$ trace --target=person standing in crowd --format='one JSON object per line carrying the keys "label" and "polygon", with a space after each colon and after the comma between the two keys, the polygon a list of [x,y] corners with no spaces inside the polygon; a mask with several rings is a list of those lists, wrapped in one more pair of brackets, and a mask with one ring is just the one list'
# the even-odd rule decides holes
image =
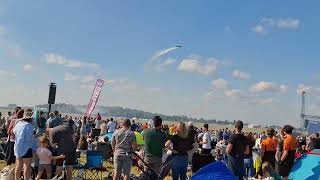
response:
{"label": "person standing in crowd", "polygon": [[204,131],[202,139],[202,141],[198,143],[202,145],[202,148],[201,153],[204,154],[210,154],[212,149],[211,144],[211,136],[209,131],[208,130],[209,126],[208,128],[208,124],[204,124]]}
{"label": "person standing in crowd", "polygon": [[76,129],[76,126],[73,119],[72,120],[72,116],[70,116],[67,120],[67,125],[72,136],[74,138],[75,133]]}
{"label": "person standing in crowd", "polygon": [[56,161],[57,168],[56,171],[56,176],[61,176],[62,174],[62,170],[63,162],[65,161],[67,175],[65,179],[70,180],[72,179],[72,168],[73,166],[76,162],[76,146],[68,126],[64,125],[60,125],[53,128],[47,128],[47,130],[51,144],[58,147],[57,149],[58,153],[58,157],[60,155],[65,155],[65,159],[60,159]]}
{"label": "person standing in crowd", "polygon": [[293,127],[289,125],[285,125],[283,129],[284,129],[284,135],[285,133],[283,147],[283,152],[280,159],[279,165],[280,165],[279,169],[279,173],[282,177],[284,180],[288,179],[289,174],[294,164],[295,154],[297,146],[297,142],[295,137],[292,135]]}
{"label": "person standing in crowd", "polygon": [[7,130],[10,124],[10,122],[12,115],[11,111],[9,111],[6,116],[5,119],[6,122],[5,123]]}
{"label": "person standing in crowd", "polygon": [[124,176],[123,180],[129,180],[130,170],[131,172],[132,161],[130,157],[130,153],[134,151],[136,148],[137,142],[134,134],[131,130],[131,123],[129,119],[127,119],[123,122],[123,126],[122,128],[115,131],[112,137],[112,148],[114,152],[114,173],[113,180],[118,180],[122,173]]}
{"label": "person standing in crowd", "polygon": [[223,133],[223,139],[226,141],[228,141],[230,136],[230,133],[228,128],[227,127]]}
{"label": "person standing in crowd", "polygon": [[188,151],[188,162],[192,163],[192,157],[193,155],[197,150],[199,146],[196,140],[197,138],[197,133],[194,126],[192,121],[191,121],[189,122],[188,123],[188,137],[190,141],[189,140],[190,144],[190,149]]}
{"label": "person standing in crowd", "polygon": [[115,123],[113,119],[114,118],[110,118],[110,120],[108,124],[107,123],[108,133],[112,133],[115,132],[117,125],[116,121]]}
{"label": "person standing in crowd", "polygon": [[75,116],[74,122],[77,130],[80,126],[80,121],[77,116],[76,118]]}
{"label": "person standing in crowd", "polygon": [[32,111],[31,109],[27,109],[23,118],[16,121],[16,124],[13,130],[13,133],[15,136],[14,153],[16,157],[15,176],[15,180],[19,180],[23,168],[23,175],[24,179],[28,180],[30,179],[31,171],[31,166],[33,154],[33,151],[35,151],[35,140],[33,136],[33,125],[31,124],[32,120]]}
{"label": "person standing in crowd", "polygon": [[163,149],[167,140],[167,136],[161,129],[162,124],[162,120],[160,116],[155,116],[153,119],[153,128],[151,128],[145,129],[143,134],[145,143],[145,155],[144,159],[147,164],[154,172],[158,174],[162,163],[162,155]]}
{"label": "person standing in crowd", "polygon": [[88,127],[87,122],[87,118],[88,117],[84,116],[81,123],[80,132],[80,137],[87,136],[87,125]]}
{"label": "person standing in crowd", "polygon": [[100,129],[100,127],[102,123],[102,118],[99,112],[96,116],[95,125],[95,129]]}
{"label": "person standing in crowd", "polygon": [[37,130],[37,134],[41,134],[45,133],[46,127],[46,121],[47,121],[45,117],[45,115],[43,111],[40,111],[39,116],[39,118],[37,122],[38,127]]}
{"label": "person standing in crowd", "polygon": [[320,149],[320,141],[319,136],[318,138],[319,133],[316,133],[312,135],[311,134],[310,141],[308,144],[308,151],[311,151],[315,149]]}
{"label": "person standing in crowd", "polygon": [[[261,146],[261,151],[262,163],[268,162],[273,168],[274,170],[275,166],[276,158],[275,160],[277,147],[278,142],[277,139],[273,139],[275,132],[273,128],[268,128],[267,131],[267,138],[262,141]],[[262,169],[260,169],[259,174],[260,177],[264,177]]]}
{"label": "person standing in crowd", "polygon": [[260,137],[261,144],[263,140],[267,139],[267,135],[266,135],[265,131],[263,131]]}
{"label": "person standing in crowd", "polygon": [[235,134],[234,134],[230,137],[228,145],[226,151],[228,155],[228,167],[236,177],[237,175],[240,180],[244,178],[245,173],[244,162],[244,156],[249,154],[249,144],[247,139],[242,132],[243,126],[243,122],[241,121],[237,121],[235,125]]}
{"label": "person standing in crowd", "polygon": [[46,127],[49,127],[49,123],[51,122],[54,117],[54,113],[52,111],[51,113],[50,111],[49,116],[46,122]]}
{"label": "person standing in crowd", "polygon": [[136,131],[138,129],[138,125],[136,124],[134,120],[132,120],[131,130],[134,131]]}
{"label": "person standing in crowd", "polygon": [[5,121],[4,117],[0,117],[0,135],[2,135],[6,136],[6,131],[5,133],[6,130]]}
{"label": "person standing in crowd", "polygon": [[58,111],[54,111],[54,117],[49,119],[51,120],[48,121],[48,126],[49,128],[53,128],[63,124],[63,120],[60,116]]}
{"label": "person standing in crowd", "polygon": [[187,152],[189,149],[191,142],[190,138],[188,138],[188,131],[186,126],[184,122],[180,122],[177,126],[176,134],[170,137],[168,141],[166,142],[165,147],[169,150],[171,150],[174,157],[172,169],[172,175],[173,180],[179,180],[179,176],[181,180],[186,180],[187,178],[186,176],[188,164],[188,156]]}
{"label": "person standing in crowd", "polygon": [[20,108],[17,107],[16,110],[15,117],[9,117],[13,119],[11,121],[10,119],[10,124],[7,131],[8,137],[8,139],[6,149],[6,161],[7,165],[11,165],[11,164],[15,163],[16,159],[15,155],[14,154],[15,134],[14,136],[13,130],[16,124],[17,119],[19,119],[23,118],[24,112],[24,110]]}
{"label": "person standing in crowd", "polygon": [[284,138],[285,134],[284,135],[284,130],[283,128],[281,129],[279,134],[277,134],[277,141],[278,141],[276,153],[275,159],[276,159],[275,169],[277,173],[281,175],[280,172],[280,161],[283,151]]}
{"label": "person standing in crowd", "polygon": [[108,132],[107,128],[107,124],[105,120],[102,120],[102,124],[100,125],[101,133],[100,131],[100,136],[102,136],[108,133],[107,130]]}
{"label": "person standing in crowd", "polygon": [[248,178],[252,178],[255,174],[255,170],[253,164],[254,164],[253,157],[253,148],[255,145],[255,141],[253,136],[251,132],[246,134],[246,137],[248,141],[249,147],[249,154],[244,156],[245,157],[244,160],[244,165],[247,173],[246,173]]}

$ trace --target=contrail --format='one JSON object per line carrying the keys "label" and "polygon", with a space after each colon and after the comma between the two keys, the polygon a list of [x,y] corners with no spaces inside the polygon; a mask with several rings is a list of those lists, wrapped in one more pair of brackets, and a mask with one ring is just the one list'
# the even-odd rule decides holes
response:
{"label": "contrail", "polygon": [[151,60],[151,62],[153,62],[160,58],[162,56],[176,49],[181,48],[181,46],[174,46],[176,47],[172,47],[170,48],[157,51],[152,57]]}

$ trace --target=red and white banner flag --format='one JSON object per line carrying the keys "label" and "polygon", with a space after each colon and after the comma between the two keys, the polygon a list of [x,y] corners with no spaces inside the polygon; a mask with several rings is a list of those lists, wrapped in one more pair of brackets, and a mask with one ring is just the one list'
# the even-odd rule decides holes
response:
{"label": "red and white banner flag", "polygon": [[104,80],[98,79],[97,81],[91,97],[89,103],[87,107],[86,116],[91,116],[92,113],[98,101],[98,99],[102,90],[102,88],[104,84]]}

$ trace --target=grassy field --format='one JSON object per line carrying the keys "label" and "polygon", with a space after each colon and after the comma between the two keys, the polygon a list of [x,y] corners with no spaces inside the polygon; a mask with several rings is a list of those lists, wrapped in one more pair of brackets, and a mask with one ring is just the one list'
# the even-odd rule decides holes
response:
{"label": "grassy field", "polygon": [[[106,167],[107,171],[102,173],[104,174],[102,175],[103,179],[107,179],[107,176],[111,173],[109,172],[113,172],[113,166],[112,162],[106,161],[105,160],[103,166]],[[132,174],[137,176],[141,174],[140,170],[136,167],[132,167],[131,171],[131,175]],[[5,161],[0,161],[0,170],[1,170],[6,166]],[[81,163],[87,162],[86,161],[84,156],[80,159]],[[75,171],[73,174],[74,177],[77,177],[79,171]],[[164,180],[168,180],[173,179],[169,176],[164,179]]]}

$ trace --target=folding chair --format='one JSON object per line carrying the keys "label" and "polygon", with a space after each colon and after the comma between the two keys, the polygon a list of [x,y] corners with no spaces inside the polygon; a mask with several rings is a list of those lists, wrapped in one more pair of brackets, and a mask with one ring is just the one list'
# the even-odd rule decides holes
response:
{"label": "folding chair", "polygon": [[103,167],[103,152],[99,151],[87,151],[87,161],[85,165],[81,168],[84,170],[84,179],[93,179],[97,180],[100,179],[102,180],[103,172],[106,172],[107,170],[107,169]]}
{"label": "folding chair", "polygon": [[102,142],[98,142],[97,145],[96,149],[97,151],[101,151],[103,152],[103,156],[104,160],[105,160],[109,159],[112,155],[112,150],[111,145],[108,141],[107,143]]}

